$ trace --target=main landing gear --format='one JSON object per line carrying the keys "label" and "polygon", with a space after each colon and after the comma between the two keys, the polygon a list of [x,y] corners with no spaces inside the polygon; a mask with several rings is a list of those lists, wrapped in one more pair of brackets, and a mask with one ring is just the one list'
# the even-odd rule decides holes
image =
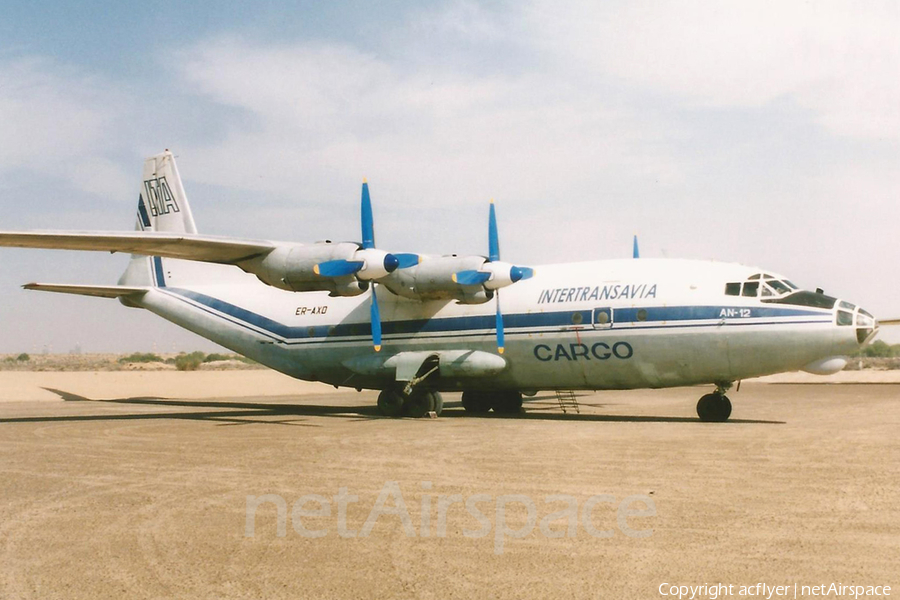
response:
{"label": "main landing gear", "polygon": [[406,394],[399,390],[393,389],[388,389],[381,392],[378,397],[377,403],[379,410],[384,416],[393,417],[407,416],[417,418],[423,417],[433,412],[440,416],[443,406],[443,400],[440,392],[414,388],[410,393]]}
{"label": "main landing gear", "polygon": [[698,402],[697,407],[697,414],[701,421],[708,422],[723,422],[727,420],[731,414],[732,410],[732,405],[725,393],[731,386],[728,384],[723,385],[719,384],[715,392],[702,396]]}

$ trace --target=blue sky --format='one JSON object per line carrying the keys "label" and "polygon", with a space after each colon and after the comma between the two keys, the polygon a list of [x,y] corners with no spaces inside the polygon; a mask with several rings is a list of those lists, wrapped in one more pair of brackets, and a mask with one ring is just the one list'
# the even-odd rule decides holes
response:
{"label": "blue sky", "polygon": [[[565,3],[536,0],[528,2],[335,3],[144,3],[16,4],[5,6],[0,28],[0,199],[3,229],[131,229],[143,158],[169,147],[175,152],[198,225],[203,232],[284,240],[357,239],[359,182],[368,177],[375,203],[379,246],[398,251],[483,253],[486,203],[496,197],[505,258],[526,264],[629,256],[632,233],[639,233],[643,255],[716,259],[758,265],[861,304],[879,316],[900,316],[900,251],[895,236],[900,217],[900,15],[897,3],[779,2],[653,2]],[[110,255],[2,250],[0,351],[137,350],[211,348],[206,342],[149,315],[105,301],[22,292],[17,286],[28,281],[115,282],[127,259]]]}

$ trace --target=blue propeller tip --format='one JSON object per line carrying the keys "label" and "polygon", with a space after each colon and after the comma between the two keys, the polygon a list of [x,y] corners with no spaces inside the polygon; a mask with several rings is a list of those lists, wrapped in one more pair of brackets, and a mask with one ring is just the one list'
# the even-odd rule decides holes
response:
{"label": "blue propeller tip", "polygon": [[420,258],[417,254],[407,253],[400,253],[395,255],[399,261],[399,268],[403,269],[415,266],[420,263]]}

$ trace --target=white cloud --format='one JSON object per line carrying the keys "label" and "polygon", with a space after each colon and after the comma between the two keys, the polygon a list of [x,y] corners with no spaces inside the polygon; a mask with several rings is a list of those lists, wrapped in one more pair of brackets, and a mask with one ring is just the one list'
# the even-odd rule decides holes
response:
{"label": "white cloud", "polygon": [[635,1],[611,6],[606,3],[561,4],[538,0],[527,13],[525,24],[545,50],[556,57],[558,65],[592,78],[601,73],[682,99],[697,106],[759,106],[785,98],[813,112],[818,122],[837,134],[864,137],[900,137],[900,38],[898,32],[900,5],[893,2],[784,2],[775,0],[746,2],[709,2],[701,0],[670,2]]}
{"label": "white cloud", "polygon": [[47,177],[68,179],[76,189],[101,194],[118,194],[124,187],[126,179],[117,165],[105,156],[117,149],[118,138],[114,129],[122,114],[123,98],[114,85],[95,75],[59,65],[46,59],[25,58],[0,62],[0,171],[23,170]]}
{"label": "white cloud", "polygon": [[418,203],[481,202],[500,192],[527,202],[594,181],[598,174],[617,172],[637,166],[638,176],[677,181],[681,175],[678,160],[653,148],[662,135],[660,124],[627,108],[607,106],[599,95],[541,73],[497,76],[482,76],[445,69],[411,69],[407,62],[389,62],[349,47],[307,44],[267,45],[231,38],[200,44],[182,53],[184,81],[204,97],[244,110],[245,121],[231,128],[226,143],[191,150],[202,158],[192,175],[205,181],[287,194],[295,190],[320,198],[336,177],[352,181],[375,173],[384,185]]}

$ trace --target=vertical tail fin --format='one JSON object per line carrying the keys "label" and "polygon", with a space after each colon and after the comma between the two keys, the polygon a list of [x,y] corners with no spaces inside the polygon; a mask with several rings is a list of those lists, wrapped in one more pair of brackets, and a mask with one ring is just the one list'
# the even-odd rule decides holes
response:
{"label": "vertical tail fin", "polygon": [[142,230],[181,233],[198,233],[177,168],[174,157],[170,151],[166,151],[145,160],[143,171],[143,178],[139,197],[137,229]]}
{"label": "vertical tail fin", "polygon": [[[177,168],[173,154],[168,150],[145,160],[138,204],[136,230],[178,233],[198,233]],[[162,258],[133,255],[129,265],[119,281],[119,285],[132,285],[165,287],[167,275],[171,275],[170,270],[165,267]],[[172,260],[166,259],[167,266]]]}

